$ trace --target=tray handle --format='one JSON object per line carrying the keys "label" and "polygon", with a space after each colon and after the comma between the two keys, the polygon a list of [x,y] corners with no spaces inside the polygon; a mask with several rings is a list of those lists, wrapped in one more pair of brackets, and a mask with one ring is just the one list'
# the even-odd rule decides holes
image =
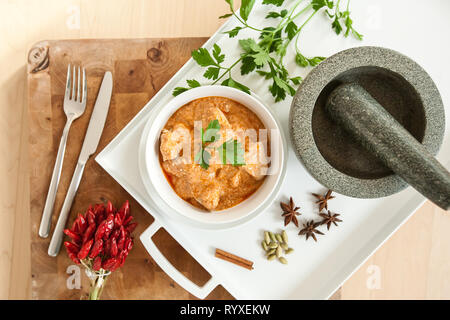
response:
{"label": "tray handle", "polygon": [[203,299],[208,296],[213,289],[219,284],[217,280],[212,276],[202,287],[197,285],[190,280],[186,277],[173,266],[160,251],[152,240],[152,236],[162,227],[156,220],[139,236],[141,241],[148,252],[154,260],[161,268],[168,275],[176,282],[182,287],[190,293],[198,298]]}

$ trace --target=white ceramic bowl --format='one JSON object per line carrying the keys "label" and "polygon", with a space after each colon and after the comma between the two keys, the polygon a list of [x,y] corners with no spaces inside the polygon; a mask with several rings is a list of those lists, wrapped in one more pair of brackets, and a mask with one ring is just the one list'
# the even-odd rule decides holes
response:
{"label": "white ceramic bowl", "polygon": [[[279,123],[269,108],[253,95],[249,95],[239,90],[223,86],[202,86],[185,92],[174,98],[167,103],[153,110],[142,135],[140,143],[139,167],[146,190],[152,201],[161,211],[169,217],[192,226],[210,229],[221,229],[228,228],[243,224],[265,210],[274,200],[279,190],[286,171],[287,143]],[[217,96],[229,98],[242,104],[254,112],[264,124],[267,129],[271,129],[271,139],[276,139],[272,145],[271,155],[277,155],[271,157],[271,168],[278,168],[265,178],[264,182],[254,194],[239,204],[228,209],[215,212],[205,212],[191,205],[176,194],[165,177],[159,162],[159,139],[161,131],[169,118],[175,111],[187,103],[196,99],[210,96]]]}

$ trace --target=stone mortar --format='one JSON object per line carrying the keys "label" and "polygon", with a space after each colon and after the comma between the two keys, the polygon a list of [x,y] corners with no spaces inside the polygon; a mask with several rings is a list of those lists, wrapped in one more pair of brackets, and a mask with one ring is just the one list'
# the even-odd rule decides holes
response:
{"label": "stone mortar", "polygon": [[357,83],[365,89],[433,155],[439,150],[443,139],[445,126],[444,109],[440,95],[430,76],[416,63],[409,58],[393,50],[376,47],[357,47],[340,52],[327,59],[309,73],[300,86],[293,100],[289,120],[291,138],[296,154],[312,176],[325,186],[341,194],[361,198],[373,198],[391,195],[407,187],[407,183],[396,175],[372,154],[365,149],[337,124],[332,121],[325,110],[326,100],[333,89],[342,84],[352,82]]}

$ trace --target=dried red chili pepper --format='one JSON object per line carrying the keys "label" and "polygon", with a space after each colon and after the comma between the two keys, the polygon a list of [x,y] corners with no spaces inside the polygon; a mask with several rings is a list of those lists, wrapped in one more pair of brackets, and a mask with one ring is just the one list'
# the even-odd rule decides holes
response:
{"label": "dried red chili pepper", "polygon": [[83,245],[78,253],[77,257],[81,260],[86,258],[87,257],[92,246],[94,241],[93,239],[92,239],[83,244]]}
{"label": "dried red chili pepper", "polygon": [[85,218],[79,212],[77,220],[79,231],[79,233],[84,233],[87,227],[87,222]]}
{"label": "dried red chili pepper", "polygon": [[96,224],[94,223],[95,224],[90,224],[83,235],[83,244],[92,238],[94,234],[96,228]]}
{"label": "dried red chili pepper", "polygon": [[114,271],[121,266],[122,258],[123,257],[118,256],[120,257],[116,257],[116,263],[111,267],[110,271]]}
{"label": "dried red chili pepper", "polygon": [[114,217],[114,224],[117,226],[121,226],[122,224],[122,219],[119,213],[116,213]]}
{"label": "dried red chili pepper", "polygon": [[124,249],[125,243],[125,238],[121,239],[119,239],[119,241],[117,243],[118,250],[121,251]]}
{"label": "dried red chili pepper", "polygon": [[106,256],[110,256],[111,254],[111,239],[107,239],[109,240],[104,240],[104,251]]}
{"label": "dried red chili pepper", "polygon": [[96,218],[94,213],[89,209],[86,214],[89,225],[94,224],[96,223],[95,218]]}
{"label": "dried red chili pepper", "polygon": [[104,212],[105,208],[103,204],[96,204],[93,211],[95,215],[102,214]]}
{"label": "dried red chili pepper", "polygon": [[116,240],[117,239],[113,238],[111,240],[111,247],[110,252],[111,256],[115,257],[118,253],[118,249]]}
{"label": "dried red chili pepper", "polygon": [[69,258],[75,263],[78,264],[80,264],[80,260],[78,259],[76,254],[69,252],[68,253]]}
{"label": "dried red chili pepper", "polygon": [[104,235],[106,230],[106,220],[103,220],[98,227],[96,232],[95,235],[95,239],[96,241],[103,238]]}
{"label": "dried red chili pepper", "polygon": [[116,240],[116,242],[119,238],[120,234],[120,229],[115,229],[112,233],[110,237],[111,238],[115,238]]}
{"label": "dried red chili pepper", "polygon": [[126,228],[126,229],[130,234],[134,231],[137,226],[137,223],[133,223],[129,224]]}
{"label": "dried red chili pepper", "polygon": [[123,220],[128,216],[129,212],[129,201],[127,200],[126,199],[125,203],[124,203],[119,211],[121,218],[121,220]]}
{"label": "dried red chili pepper", "polygon": [[102,263],[102,268],[106,270],[110,270],[117,262],[117,259],[113,257],[108,259]]}
{"label": "dried red chili pepper", "polygon": [[68,241],[65,241],[64,243],[64,247],[65,246],[68,253],[72,253],[77,254],[79,250],[79,246],[78,246],[75,244]]}
{"label": "dried red chili pepper", "polygon": [[114,212],[114,208],[111,202],[109,200],[106,207],[106,213],[109,214]]}
{"label": "dried red chili pepper", "polygon": [[94,209],[94,213],[96,217],[96,220],[97,224],[100,224],[102,220],[103,221],[105,217],[104,216],[105,209],[103,204],[97,204],[99,205],[95,205]]}
{"label": "dried red chili pepper", "polygon": [[130,223],[133,218],[132,216],[128,216],[122,223],[124,226],[128,225]]}
{"label": "dried red chili pepper", "polygon": [[126,236],[126,232],[124,227],[122,225],[120,228],[120,237],[117,243],[118,244],[118,248],[119,250],[123,250],[125,244]]}
{"label": "dried red chili pepper", "polygon": [[114,214],[110,214],[106,220],[105,226],[104,237],[105,239],[108,238],[113,229],[114,225]]}
{"label": "dried red chili pepper", "polygon": [[93,266],[92,267],[94,271],[99,271],[102,265],[102,261],[101,257],[97,256],[94,260],[93,262]]}
{"label": "dried red chili pepper", "polygon": [[70,230],[75,233],[78,233],[79,232],[77,220],[74,220],[72,224],[72,226]]}
{"label": "dried red chili pepper", "polygon": [[81,237],[78,234],[71,230],[67,229],[65,229],[64,232],[65,234],[71,238],[72,238],[73,241],[78,243],[79,242],[81,241]]}
{"label": "dried red chili pepper", "polygon": [[131,238],[127,238],[127,241],[126,239],[124,250],[129,252],[132,249],[133,245],[133,239]]}
{"label": "dried red chili pepper", "polygon": [[91,252],[89,256],[90,258],[94,258],[98,256],[101,252],[103,248],[103,241],[104,240],[100,239],[96,241],[95,242],[92,248]]}

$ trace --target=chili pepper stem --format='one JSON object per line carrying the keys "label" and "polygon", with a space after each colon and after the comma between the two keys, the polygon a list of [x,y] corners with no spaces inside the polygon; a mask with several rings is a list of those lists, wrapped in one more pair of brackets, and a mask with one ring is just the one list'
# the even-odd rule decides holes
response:
{"label": "chili pepper stem", "polygon": [[89,300],[99,300],[101,296],[107,277],[112,273],[103,269],[96,271],[92,270],[90,260],[86,261],[81,260],[82,264],[86,267],[86,274],[90,280]]}
{"label": "chili pepper stem", "polygon": [[101,296],[107,277],[107,275],[105,275],[102,271],[101,275],[96,276],[95,278],[91,280],[91,285],[89,295],[89,300],[99,300]]}

